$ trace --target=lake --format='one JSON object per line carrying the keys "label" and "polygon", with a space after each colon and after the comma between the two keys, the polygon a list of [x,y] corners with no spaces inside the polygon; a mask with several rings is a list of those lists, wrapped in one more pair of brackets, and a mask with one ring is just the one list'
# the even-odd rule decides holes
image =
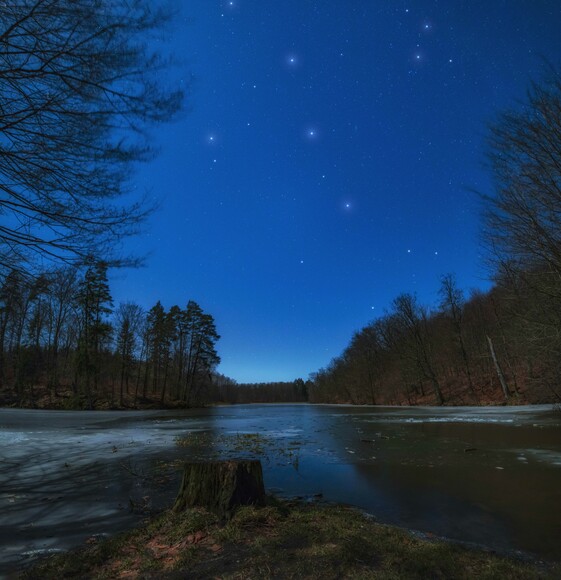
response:
{"label": "lake", "polygon": [[522,551],[547,559],[561,560],[561,413],[548,406],[520,407],[367,407],[295,404],[291,405],[245,405],[184,411],[76,412],[0,409],[0,568],[3,572],[18,569],[43,554],[79,545],[92,536],[112,534],[135,525],[150,512],[170,505],[179,487],[179,460],[231,457],[256,457],[262,459],[266,489],[282,496],[321,497],[325,500],[355,505],[374,515],[380,521],[462,541],[484,545],[498,551]]}

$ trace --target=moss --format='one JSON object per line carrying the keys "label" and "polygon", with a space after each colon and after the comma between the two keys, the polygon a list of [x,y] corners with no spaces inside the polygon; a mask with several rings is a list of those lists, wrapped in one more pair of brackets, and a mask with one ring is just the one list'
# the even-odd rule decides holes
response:
{"label": "moss", "polygon": [[405,530],[379,524],[355,510],[340,506],[291,504],[272,499],[265,508],[241,507],[227,523],[203,510],[192,510],[178,514],[167,512],[140,529],[78,551],[49,558],[23,576],[27,578],[111,578],[127,572],[127,577],[176,577],[180,574],[195,578],[219,577],[224,578],[319,578],[324,579],[347,577],[391,579],[404,578],[502,578],[523,579],[560,577],[560,565],[527,564],[483,551],[470,550],[454,544],[420,539]]}

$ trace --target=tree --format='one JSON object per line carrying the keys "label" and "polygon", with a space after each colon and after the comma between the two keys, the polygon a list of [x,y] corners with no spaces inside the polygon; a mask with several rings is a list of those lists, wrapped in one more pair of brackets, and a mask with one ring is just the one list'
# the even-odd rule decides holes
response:
{"label": "tree", "polygon": [[211,371],[221,362],[214,346],[220,337],[217,332],[213,317],[209,314],[205,313],[197,303],[190,300],[185,311],[186,327],[188,332],[185,380],[182,399],[188,407],[199,394],[205,381],[211,379]]}
{"label": "tree", "polygon": [[464,315],[463,311],[465,303],[463,292],[457,285],[455,277],[451,274],[446,274],[441,279],[441,285],[439,293],[441,298],[441,308],[449,320],[453,328],[457,341],[468,383],[470,390],[474,392],[471,369],[464,336]]}
{"label": "tree", "polygon": [[394,316],[407,340],[407,347],[401,352],[406,352],[408,357],[415,363],[422,379],[428,379],[432,386],[438,404],[443,405],[443,398],[441,390],[436,374],[432,358],[432,351],[427,322],[427,314],[424,308],[417,303],[416,297],[410,294],[400,294],[393,302]]}
{"label": "tree", "polygon": [[115,313],[115,322],[117,336],[116,345],[116,353],[120,360],[120,378],[119,397],[120,405],[123,405],[124,390],[125,386],[127,394],[129,393],[129,380],[134,360],[134,355],[137,345],[137,339],[140,333],[142,325],[142,320],[144,315],[142,307],[137,304],[130,302],[120,304]]}
{"label": "tree", "polygon": [[94,255],[107,261],[116,259],[115,242],[123,236],[134,233],[150,209],[144,201],[126,205],[121,198],[134,163],[149,159],[153,153],[146,137],[146,130],[152,123],[169,120],[181,107],[182,91],[163,88],[159,73],[167,63],[149,48],[150,33],[165,24],[167,14],[147,0],[19,0],[1,4],[0,17],[0,212],[4,216],[0,230],[0,267],[20,268],[37,256],[82,262],[87,256]]}
{"label": "tree", "polygon": [[147,333],[148,355],[147,361],[151,362],[146,369],[144,396],[146,396],[146,388],[148,376],[148,369],[150,365],[152,369],[152,391],[157,390],[164,361],[169,350],[169,339],[167,329],[167,318],[165,310],[159,300],[149,311],[147,317]]}
{"label": "tree", "polygon": [[69,331],[68,326],[72,311],[75,306],[75,300],[78,290],[78,271],[70,266],[49,273],[50,291],[48,296],[50,317],[49,326],[49,348],[50,352],[49,373],[49,386],[53,389],[56,397],[59,380],[59,353],[65,330]]}
{"label": "tree", "polygon": [[526,359],[530,353],[540,363],[542,380],[557,384],[561,375],[561,253],[561,71],[552,71],[546,79],[531,86],[525,105],[517,110],[505,112],[491,128],[488,157],[495,183],[494,194],[486,197],[485,234],[496,269],[497,281],[509,294],[510,335],[509,342],[516,344],[519,352]]}
{"label": "tree", "polygon": [[487,197],[486,225],[487,237],[501,264],[506,261],[529,272],[544,267],[561,277],[561,75],[553,74],[546,82],[532,86],[525,106],[519,110],[505,112],[491,128],[488,156],[495,183],[495,195]]}
{"label": "tree", "polygon": [[107,278],[107,264],[100,262],[93,262],[87,269],[78,291],[77,300],[81,314],[81,333],[79,342],[78,363],[78,373],[85,378],[85,392],[90,406],[92,406],[91,391],[91,379],[94,379],[94,387],[97,391],[100,368],[100,355],[102,348],[109,338],[112,329],[106,318],[112,311],[112,301]]}
{"label": "tree", "polygon": [[380,325],[376,323],[371,323],[358,332],[354,334],[349,345],[346,350],[346,354],[351,362],[350,366],[357,384],[357,390],[364,392],[363,401],[375,405],[378,394],[381,386],[380,382],[380,378],[382,374],[385,355],[380,330]]}
{"label": "tree", "polygon": [[8,354],[13,348],[13,344],[14,328],[17,327],[17,321],[21,316],[21,306],[26,285],[24,279],[18,271],[12,270],[4,279],[0,289],[0,385],[2,385],[5,379]]}

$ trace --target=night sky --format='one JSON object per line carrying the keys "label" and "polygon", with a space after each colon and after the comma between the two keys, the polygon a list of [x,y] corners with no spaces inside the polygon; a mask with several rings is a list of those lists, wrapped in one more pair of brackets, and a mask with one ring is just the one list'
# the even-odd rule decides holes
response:
{"label": "night sky", "polygon": [[559,64],[561,53],[561,2],[557,0],[374,1],[358,0],[192,0],[183,2],[180,16],[165,36],[179,63],[167,82],[190,82],[189,109],[178,122],[154,130],[154,141],[162,151],[157,159],[139,170],[134,182],[138,191],[150,190],[162,206],[146,226],[147,235],[128,241],[126,249],[148,255],[146,268],[116,272],[111,280],[115,302],[132,300],[149,309],[159,298],[166,308],[193,299],[214,316],[222,338],[217,346],[223,361],[217,370],[241,382],[291,380],[319,369],[342,351],[355,331],[385,311],[399,292],[414,292],[426,305],[436,305],[440,276],[453,271],[463,289],[490,287],[480,241],[479,201],[473,190],[491,191],[484,165],[485,127],[498,113],[523,99],[531,79],[540,79],[547,63]]}

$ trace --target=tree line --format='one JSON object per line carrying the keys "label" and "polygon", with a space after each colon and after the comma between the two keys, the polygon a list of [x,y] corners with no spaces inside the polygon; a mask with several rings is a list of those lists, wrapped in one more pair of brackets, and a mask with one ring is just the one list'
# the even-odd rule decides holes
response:
{"label": "tree line", "polygon": [[72,266],[55,269],[35,277],[26,276],[14,269],[0,279],[0,387],[4,402],[31,405],[39,403],[39,399],[50,405],[59,403],[71,407],[95,408],[101,405],[134,405],[150,402],[161,405],[173,402],[187,407],[202,404],[210,398],[213,373],[220,360],[215,347],[219,338],[213,317],[190,299],[184,308],[175,305],[166,310],[159,301],[147,311],[134,302],[124,302],[114,308],[107,277],[107,263],[93,262],[83,271]]}
{"label": "tree line", "polygon": [[420,303],[415,295],[406,292],[395,298],[385,315],[367,325],[353,336],[347,348],[326,367],[314,374],[310,398],[313,402],[343,402],[377,404],[440,404],[483,403],[516,400],[520,402],[561,402],[561,74],[554,70],[541,82],[531,86],[526,103],[521,108],[504,112],[490,128],[487,146],[487,158],[494,184],[494,192],[483,196],[483,239],[488,249],[494,284],[488,293],[474,292],[467,298],[452,274],[445,275],[441,280],[439,305],[431,309]]}
{"label": "tree line", "polygon": [[301,377],[293,381],[287,381],[260,383],[243,383],[239,384],[234,381],[232,381],[220,391],[220,402],[235,404],[258,403],[294,403],[307,402],[309,397],[308,393],[312,384],[311,381],[304,381]]}

